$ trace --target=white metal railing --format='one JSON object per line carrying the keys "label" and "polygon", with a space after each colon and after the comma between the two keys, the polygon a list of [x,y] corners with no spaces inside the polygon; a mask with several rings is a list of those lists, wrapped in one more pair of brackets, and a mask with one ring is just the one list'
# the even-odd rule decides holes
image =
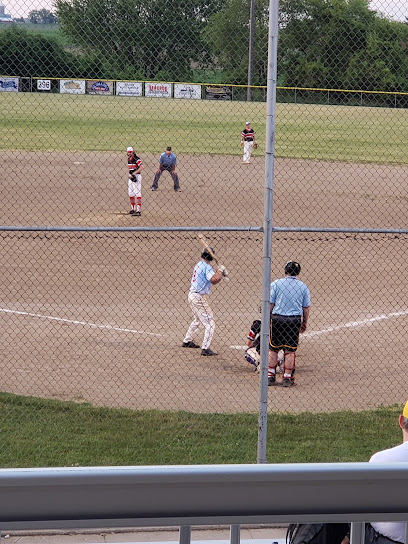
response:
{"label": "white metal railing", "polygon": [[364,521],[408,521],[408,463],[381,465],[365,463],[340,463],[336,464],[283,464],[171,466],[5,469],[0,469],[0,531],[51,529],[180,526],[180,542],[189,543],[192,525],[231,525],[231,541],[239,542],[239,524],[326,522],[354,522],[351,533],[353,544],[362,543]]}

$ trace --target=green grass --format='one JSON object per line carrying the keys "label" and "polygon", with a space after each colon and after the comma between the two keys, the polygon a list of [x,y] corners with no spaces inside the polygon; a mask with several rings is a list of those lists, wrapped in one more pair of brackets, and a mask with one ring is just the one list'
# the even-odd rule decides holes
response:
{"label": "green grass", "polygon": [[[256,414],[197,414],[185,412],[155,411],[135,411],[127,409],[98,408],[91,405],[19,396],[2,392],[0,396],[1,424],[0,467],[145,465],[164,464],[192,464],[255,463],[256,459],[258,419]],[[401,407],[390,407],[358,413],[347,411],[325,414],[300,414],[278,413],[268,415],[268,462],[277,463],[366,461],[375,451],[398,444],[401,440],[397,419]]]}
{"label": "green grass", "polygon": [[[250,118],[262,146],[254,153],[261,156],[265,149],[265,103],[258,103],[159,99],[29,93],[0,93],[0,106],[2,113],[0,121],[0,149],[39,151],[106,151],[121,152],[131,142],[141,153],[161,151],[170,141],[178,153],[240,155],[242,151],[238,144],[244,120]],[[313,105],[277,104],[276,156],[340,161],[408,164],[408,110],[379,108]]]}

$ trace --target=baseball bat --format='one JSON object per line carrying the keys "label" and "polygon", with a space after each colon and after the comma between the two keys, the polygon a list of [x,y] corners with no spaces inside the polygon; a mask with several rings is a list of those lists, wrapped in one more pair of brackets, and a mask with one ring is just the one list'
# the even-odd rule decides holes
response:
{"label": "baseball bat", "polygon": [[[217,265],[219,264],[218,260],[211,248],[209,246],[207,241],[205,237],[202,233],[197,233],[197,238],[202,246],[211,256]],[[224,279],[225,281],[229,281],[229,277],[225,276]]]}
{"label": "baseball bat", "polygon": [[211,256],[217,265],[219,264],[218,261],[218,260],[215,255],[211,248],[209,246],[205,237],[202,233],[198,233],[197,235],[197,239],[198,239],[200,243],[203,247]]}

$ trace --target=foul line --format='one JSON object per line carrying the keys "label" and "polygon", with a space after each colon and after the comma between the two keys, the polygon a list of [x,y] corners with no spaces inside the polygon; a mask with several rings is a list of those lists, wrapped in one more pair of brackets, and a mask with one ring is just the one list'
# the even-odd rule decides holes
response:
{"label": "foul line", "polygon": [[[388,313],[390,314],[383,314],[362,320],[349,322],[341,325],[330,327],[329,328],[316,331],[312,331],[308,333],[305,333],[301,336],[310,338],[311,337],[327,334],[333,332],[339,331],[345,329],[352,329],[358,327],[366,326],[366,325],[384,320],[390,319],[395,317],[399,317],[408,315],[408,310],[403,310],[403,311]],[[230,346],[231,349],[246,349],[247,346],[241,346],[238,345],[234,346]]]}
{"label": "foul line", "polygon": [[148,332],[142,330],[138,330],[116,327],[109,325],[97,324],[84,321],[66,319],[57,317],[33,313],[0,308],[0,312],[33,317],[72,324],[79,325],[83,325],[88,326],[92,328],[105,329],[111,330],[119,332],[127,332],[146,335],[158,337],[162,337],[163,335],[158,333],[154,333]]}

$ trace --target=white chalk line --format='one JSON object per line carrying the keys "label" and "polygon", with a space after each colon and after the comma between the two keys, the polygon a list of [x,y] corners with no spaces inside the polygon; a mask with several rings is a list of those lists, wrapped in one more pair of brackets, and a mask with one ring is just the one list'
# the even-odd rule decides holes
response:
{"label": "white chalk line", "polygon": [[0,312],[26,316],[43,319],[61,322],[76,325],[80,325],[87,326],[93,328],[104,329],[111,330],[119,332],[126,332],[145,335],[158,337],[162,337],[163,335],[158,333],[154,333],[148,332],[141,330],[130,329],[117,327],[111,325],[107,325],[99,324],[83,321],[66,319],[53,316],[45,315],[34,313],[12,310],[4,308],[0,308]]}
{"label": "white chalk line", "polygon": [[[403,311],[388,313],[390,314],[383,314],[362,320],[349,322],[341,325],[334,326],[324,329],[316,331],[312,331],[307,333],[302,334],[302,337],[308,337],[308,338],[331,333],[334,332],[345,329],[351,329],[368,325],[372,323],[378,322],[383,320],[387,320],[392,318],[404,316],[408,315],[408,310],[403,310]],[[238,345],[234,346],[230,346],[231,349],[246,349],[247,346],[241,346]]]}
{"label": "white chalk line", "polygon": [[[73,320],[35,313],[0,308],[0,312],[26,316],[66,323],[70,324],[88,326],[94,328],[139,334],[158,337],[162,337],[162,334],[149,332],[141,330],[122,328],[109,325],[98,324],[85,321]],[[330,333],[345,329],[350,329],[365,326],[369,324],[389,319],[408,315],[408,310],[398,311],[387,314],[383,314],[362,320],[349,322],[344,324],[331,327],[324,329],[303,334],[303,337],[313,337]],[[246,349],[246,346],[236,345],[232,345],[229,349]]]}

